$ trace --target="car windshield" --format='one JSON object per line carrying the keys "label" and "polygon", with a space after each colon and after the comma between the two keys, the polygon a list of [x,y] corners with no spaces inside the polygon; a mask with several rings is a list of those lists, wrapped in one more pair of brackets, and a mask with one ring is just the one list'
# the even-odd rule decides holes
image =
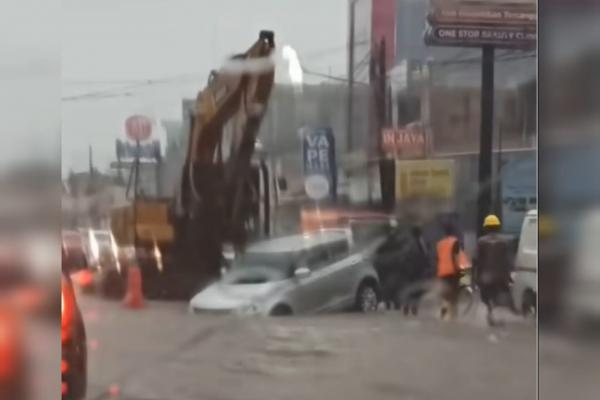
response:
{"label": "car windshield", "polygon": [[224,277],[224,282],[234,284],[256,284],[279,281],[287,279],[292,276],[294,269],[296,254],[287,252],[281,252],[265,253],[253,252],[243,254],[232,263],[229,271]]}

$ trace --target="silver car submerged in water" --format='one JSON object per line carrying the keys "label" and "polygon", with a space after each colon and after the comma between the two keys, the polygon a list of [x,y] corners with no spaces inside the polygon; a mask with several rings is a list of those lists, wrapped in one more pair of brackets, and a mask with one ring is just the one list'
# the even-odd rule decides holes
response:
{"label": "silver car submerged in water", "polygon": [[379,300],[379,286],[377,274],[372,265],[366,261],[360,253],[353,253],[351,235],[348,230],[326,229],[314,233],[294,235],[267,240],[250,245],[243,254],[233,260],[230,266],[219,281],[209,286],[194,296],[190,302],[190,310],[195,313],[233,313],[275,316],[348,310],[353,309],[364,312],[376,311]]}

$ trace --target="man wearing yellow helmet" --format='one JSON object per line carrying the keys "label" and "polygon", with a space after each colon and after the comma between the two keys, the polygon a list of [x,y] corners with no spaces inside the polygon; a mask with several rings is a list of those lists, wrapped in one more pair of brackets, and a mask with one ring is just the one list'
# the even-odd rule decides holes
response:
{"label": "man wearing yellow helmet", "polygon": [[480,290],[482,301],[487,305],[487,319],[490,326],[495,325],[493,314],[493,310],[500,296],[509,294],[510,276],[510,239],[500,233],[501,227],[500,219],[496,215],[490,214],[483,220],[484,234],[478,241],[477,254],[477,280]]}

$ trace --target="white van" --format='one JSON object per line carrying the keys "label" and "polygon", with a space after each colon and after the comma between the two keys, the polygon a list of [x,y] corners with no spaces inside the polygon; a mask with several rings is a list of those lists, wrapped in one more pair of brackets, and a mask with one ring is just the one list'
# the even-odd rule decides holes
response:
{"label": "white van", "polygon": [[525,315],[530,316],[535,316],[537,312],[538,250],[538,215],[537,210],[532,210],[527,213],[523,221],[513,275],[513,279],[512,294],[515,307]]}

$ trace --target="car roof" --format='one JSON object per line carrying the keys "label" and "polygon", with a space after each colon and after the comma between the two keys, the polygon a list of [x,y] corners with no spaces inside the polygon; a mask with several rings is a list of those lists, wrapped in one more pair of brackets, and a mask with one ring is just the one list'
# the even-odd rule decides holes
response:
{"label": "car roof", "polygon": [[538,213],[537,209],[535,210],[531,210],[527,212],[527,216],[530,217],[537,217]]}
{"label": "car roof", "polygon": [[300,234],[286,236],[262,241],[249,245],[246,250],[247,252],[258,253],[291,253],[313,248],[317,246],[331,244],[336,242],[345,241],[349,239],[347,231],[342,229],[327,229],[315,232]]}

